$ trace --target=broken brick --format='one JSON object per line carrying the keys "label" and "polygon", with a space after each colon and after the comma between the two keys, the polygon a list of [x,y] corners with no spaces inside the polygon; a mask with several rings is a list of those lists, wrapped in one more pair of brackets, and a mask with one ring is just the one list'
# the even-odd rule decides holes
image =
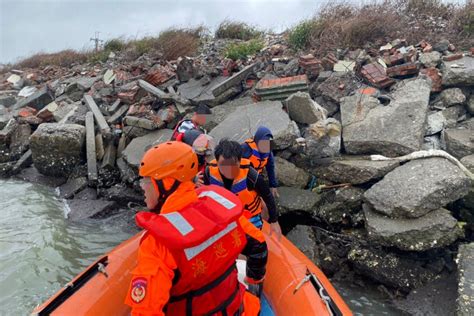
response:
{"label": "broken brick", "polygon": [[328,70],[332,71],[334,67],[334,66],[338,61],[338,60],[334,54],[330,53],[329,52],[322,60],[322,65],[324,69],[324,70]]}
{"label": "broken brick", "polygon": [[431,91],[434,92],[438,92],[442,91],[442,80],[441,75],[439,71],[436,67],[431,67],[429,68],[421,69],[420,73],[425,75],[429,77],[431,79],[432,83]]}
{"label": "broken brick", "polygon": [[449,56],[444,56],[442,57],[443,61],[452,61],[457,60],[463,58],[463,53],[456,53],[458,54],[447,55]]}
{"label": "broken brick", "polygon": [[298,91],[308,91],[308,79],[306,75],[295,76],[282,78],[272,79],[263,79],[258,82],[255,89],[257,96],[264,100],[279,100],[286,99],[290,95]]}
{"label": "broken brick", "polygon": [[20,117],[26,118],[27,117],[34,116],[36,115],[38,111],[35,109],[27,106],[19,110],[18,115]]}
{"label": "broken brick", "polygon": [[320,60],[316,59],[312,54],[308,54],[308,55],[301,56],[299,59],[299,65],[305,72],[308,76],[313,77],[317,77],[322,69],[322,65]]}
{"label": "broken brick", "polygon": [[389,66],[397,65],[405,63],[405,55],[399,52],[396,52],[395,54],[383,57],[384,62]]}
{"label": "broken brick", "polygon": [[361,75],[369,82],[379,88],[384,88],[388,87],[395,82],[387,76],[384,67],[378,63],[374,62],[366,65],[362,67],[361,71]]}
{"label": "broken brick", "polygon": [[401,65],[393,66],[386,69],[386,74],[390,77],[406,76],[407,75],[417,74],[419,72],[418,65],[415,63],[409,62],[411,63],[406,63]]}
{"label": "broken brick", "polygon": [[155,68],[154,70],[149,72],[144,78],[144,80],[155,86],[162,84],[167,81],[175,75],[175,73],[167,68],[160,65],[153,67]]}

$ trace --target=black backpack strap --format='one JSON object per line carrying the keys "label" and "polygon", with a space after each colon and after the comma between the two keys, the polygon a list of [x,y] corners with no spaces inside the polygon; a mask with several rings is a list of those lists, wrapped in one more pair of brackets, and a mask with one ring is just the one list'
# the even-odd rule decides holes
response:
{"label": "black backpack strap", "polygon": [[256,186],[256,184],[258,180],[259,174],[257,170],[252,167],[249,167],[249,171],[247,175],[248,182],[249,186],[248,189],[250,190],[254,190]]}

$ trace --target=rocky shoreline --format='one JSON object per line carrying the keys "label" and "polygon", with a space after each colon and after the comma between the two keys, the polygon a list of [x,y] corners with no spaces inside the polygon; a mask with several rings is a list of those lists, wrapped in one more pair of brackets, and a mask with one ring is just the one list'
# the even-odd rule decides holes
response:
{"label": "rocky shoreline", "polygon": [[264,48],[256,55],[244,60],[233,61],[220,56],[225,40],[210,40],[202,45],[200,56],[182,57],[172,62],[144,54],[132,63],[124,60],[112,53],[106,63],[77,65],[70,68],[48,66],[40,69],[13,70],[0,75],[0,176],[17,178],[58,188],[59,196],[67,200],[70,220],[107,216],[119,208],[137,209],[144,206],[137,173],[142,154],[152,145],[168,140],[177,121],[189,115],[199,103],[211,106],[214,113],[205,126],[211,136],[218,140],[226,137],[241,141],[252,135],[259,125],[265,125],[273,131],[279,194],[280,222],[287,236],[331,278],[355,282],[374,282],[408,314],[418,314],[413,307],[423,293],[432,298],[427,304],[447,296],[441,291],[432,291],[446,280],[447,288],[458,293],[453,299],[457,306],[444,314],[468,315],[474,313],[472,258],[474,254],[474,190],[472,178],[448,159],[437,157],[405,161],[391,160],[372,160],[370,154],[397,157],[424,150],[443,150],[459,160],[473,174],[474,168],[474,51],[459,52],[448,42],[410,45],[402,40],[395,40],[377,50],[340,51],[317,58],[307,52],[295,52],[289,49],[284,36],[266,35]]}

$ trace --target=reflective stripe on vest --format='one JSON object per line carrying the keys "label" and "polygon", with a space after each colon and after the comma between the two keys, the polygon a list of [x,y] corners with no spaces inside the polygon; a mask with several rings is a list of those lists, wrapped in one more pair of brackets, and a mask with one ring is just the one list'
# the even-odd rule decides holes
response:
{"label": "reflective stripe on vest", "polygon": [[237,227],[237,223],[235,221],[231,223],[227,226],[227,227],[218,233],[212,236],[202,243],[198,245],[184,250],[187,260],[191,260],[209,247],[215,242],[228,233]]}
{"label": "reflective stripe on vest", "polygon": [[169,212],[171,213],[162,214],[162,216],[166,218],[183,236],[185,236],[189,233],[195,229],[191,226],[191,225],[180,213],[176,212]]}
{"label": "reflective stripe on vest", "polygon": [[223,206],[228,209],[231,209],[237,205],[221,195],[213,191],[205,191],[201,193],[200,192],[199,197],[209,197],[211,198]]}

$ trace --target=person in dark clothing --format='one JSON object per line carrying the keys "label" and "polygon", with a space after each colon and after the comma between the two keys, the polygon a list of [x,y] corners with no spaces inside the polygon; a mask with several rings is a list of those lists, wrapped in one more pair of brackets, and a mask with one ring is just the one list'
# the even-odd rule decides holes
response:
{"label": "person in dark clothing", "polygon": [[248,139],[241,145],[242,149],[242,157],[248,159],[254,168],[261,174],[265,168],[268,178],[270,189],[274,197],[278,197],[279,195],[277,190],[278,184],[275,173],[275,168],[274,157],[270,147],[270,142],[273,138],[271,131],[267,127],[261,126],[257,130],[253,138]]}
{"label": "person in dark clothing", "polygon": [[[238,196],[244,206],[244,216],[250,219],[250,222],[261,230],[263,223],[261,216],[262,205],[261,201],[264,200],[268,206],[270,216],[268,221],[271,229],[270,234],[275,233],[279,239],[281,236],[281,231],[278,221],[278,214],[273,196],[266,182],[250,164],[248,160],[241,157],[241,148],[238,142],[222,139],[215,149],[214,154],[216,159],[209,163],[204,174],[203,181],[205,185],[211,184],[220,186],[225,188]],[[247,274],[246,281],[251,292],[259,296],[262,292],[263,278],[257,279],[254,277],[264,275],[266,271],[266,265],[268,257],[268,249],[265,241],[261,242],[255,239],[247,239],[248,244],[242,253],[247,257]]]}
{"label": "person in dark clothing", "polygon": [[206,132],[202,127],[206,122],[208,116],[212,114],[211,110],[207,106],[203,104],[199,104],[191,119],[185,119],[180,121],[176,126],[173,132],[171,139],[173,141],[182,141],[182,136],[183,138],[185,132],[189,130],[199,130],[204,133]]}

